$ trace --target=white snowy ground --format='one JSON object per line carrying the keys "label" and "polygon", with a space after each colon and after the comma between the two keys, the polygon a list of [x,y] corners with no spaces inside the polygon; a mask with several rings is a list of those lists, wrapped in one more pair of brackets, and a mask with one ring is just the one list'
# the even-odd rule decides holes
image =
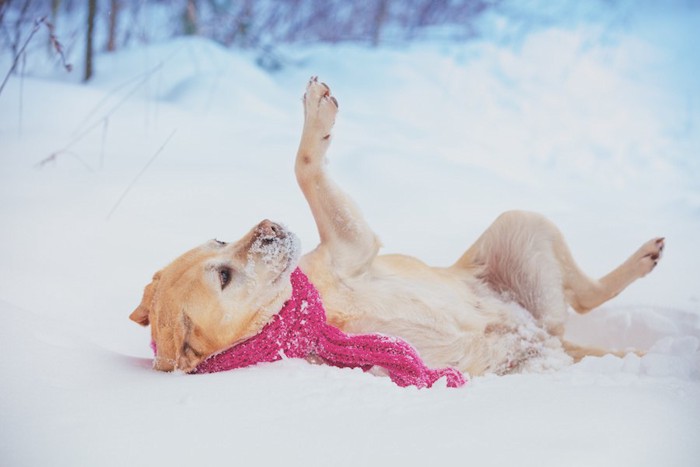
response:
{"label": "white snowy ground", "polygon": [[[696,466],[700,459],[700,247],[700,156],[697,9],[694,14],[661,14],[607,31],[591,26],[541,29],[516,42],[493,40],[458,46],[432,43],[407,48],[370,50],[353,46],[287,49],[294,63],[273,76],[257,69],[252,58],[198,39],[180,40],[99,57],[99,74],[89,87],[39,66],[31,78],[12,79],[0,98],[0,459],[2,466],[153,465],[373,465]],[[299,234],[306,249],[316,245],[315,227],[293,178],[293,160],[302,120],[300,98],[307,78],[314,73],[330,84],[341,105],[329,170],[357,201],[389,251],[413,254],[439,266],[451,263],[501,211],[514,208],[542,211],[562,228],[582,268],[601,276],[654,235],[666,235],[667,249],[658,269],[606,305],[584,317],[572,316],[568,334],[576,342],[650,350],[647,356],[590,358],[557,373],[472,378],[465,388],[402,389],[367,373],[287,361],[219,374],[192,376],[152,372],[148,332],[127,320],[151,274],[186,249],[214,237],[233,241],[264,217],[283,222]],[[65,147],[51,162],[36,165]]]}

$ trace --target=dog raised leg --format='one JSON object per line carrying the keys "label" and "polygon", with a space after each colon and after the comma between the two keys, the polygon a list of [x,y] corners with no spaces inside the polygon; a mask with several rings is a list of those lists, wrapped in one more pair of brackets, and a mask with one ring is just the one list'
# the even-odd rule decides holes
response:
{"label": "dog raised leg", "polygon": [[346,194],[330,179],[325,168],[325,156],[331,140],[331,131],[334,125],[338,109],[338,103],[327,85],[318,81],[316,77],[312,77],[308,83],[304,97],[304,123],[301,140],[296,159],[295,170],[298,183],[310,207],[316,223],[320,238],[320,245],[312,254],[305,257],[303,266],[312,267],[312,263],[320,259],[332,261],[334,270],[342,274],[356,275],[367,269],[379,250],[380,244],[376,237],[363,218],[359,210]]}

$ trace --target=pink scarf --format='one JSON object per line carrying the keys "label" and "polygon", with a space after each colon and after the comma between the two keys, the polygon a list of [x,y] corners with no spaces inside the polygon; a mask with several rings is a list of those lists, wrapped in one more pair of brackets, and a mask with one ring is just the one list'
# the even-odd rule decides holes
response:
{"label": "pink scarf", "polygon": [[379,334],[349,335],[326,322],[326,316],[319,293],[298,267],[291,275],[293,295],[260,333],[241,343],[209,357],[198,365],[192,373],[210,373],[245,367],[261,362],[271,362],[286,358],[306,358],[310,356],[320,357],[324,362],[339,367],[359,367],[367,370],[376,365],[385,369],[396,384],[402,387],[413,385],[419,388],[430,387],[441,377],[446,377],[448,387],[460,387],[466,383],[461,372],[453,368],[431,369],[426,366],[414,348],[404,340]]}

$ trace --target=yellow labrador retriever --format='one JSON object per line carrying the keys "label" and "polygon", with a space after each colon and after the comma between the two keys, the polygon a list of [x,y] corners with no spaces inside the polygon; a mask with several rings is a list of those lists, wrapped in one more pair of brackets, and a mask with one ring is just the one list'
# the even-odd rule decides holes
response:
{"label": "yellow labrador retriever", "polygon": [[290,273],[298,265],[320,291],[330,323],[349,333],[382,333],[404,338],[418,350],[428,365],[435,367],[453,366],[472,375],[557,368],[583,356],[604,354],[602,350],[578,347],[562,340],[568,306],[583,314],[615,296],[634,281],[650,272],[660,259],[665,239],[656,237],[643,245],[628,260],[599,280],[590,279],[576,265],[560,231],[540,214],[513,211],[501,215],[451,267],[431,267],[414,258],[400,255],[377,255],[381,244],[352,201],[342,192],[324,170],[324,160],[339,105],[326,85],[311,78],[304,97],[304,125],[296,160],[296,177],[310,207],[320,235],[320,246],[301,257],[296,237],[281,226],[265,219],[238,242],[229,243],[213,240],[191,250],[154,275],[131,319],[142,325],[151,325],[152,337],[157,347],[156,370],[189,372],[210,355],[245,340],[259,332],[291,295]]}

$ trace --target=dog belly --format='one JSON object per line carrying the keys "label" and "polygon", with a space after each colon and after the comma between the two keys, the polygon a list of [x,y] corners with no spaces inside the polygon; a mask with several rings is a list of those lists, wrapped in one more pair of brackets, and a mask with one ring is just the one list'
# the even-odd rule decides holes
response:
{"label": "dog belly", "polygon": [[335,287],[321,292],[331,323],[350,333],[381,333],[403,338],[416,348],[428,365],[435,367],[452,366],[472,375],[491,373],[502,374],[532,369],[557,368],[569,362],[558,341],[540,327],[529,313],[517,304],[505,302],[477,279],[449,276],[446,271],[426,272],[412,270],[408,277],[392,268],[382,267],[361,278],[345,279]]}

